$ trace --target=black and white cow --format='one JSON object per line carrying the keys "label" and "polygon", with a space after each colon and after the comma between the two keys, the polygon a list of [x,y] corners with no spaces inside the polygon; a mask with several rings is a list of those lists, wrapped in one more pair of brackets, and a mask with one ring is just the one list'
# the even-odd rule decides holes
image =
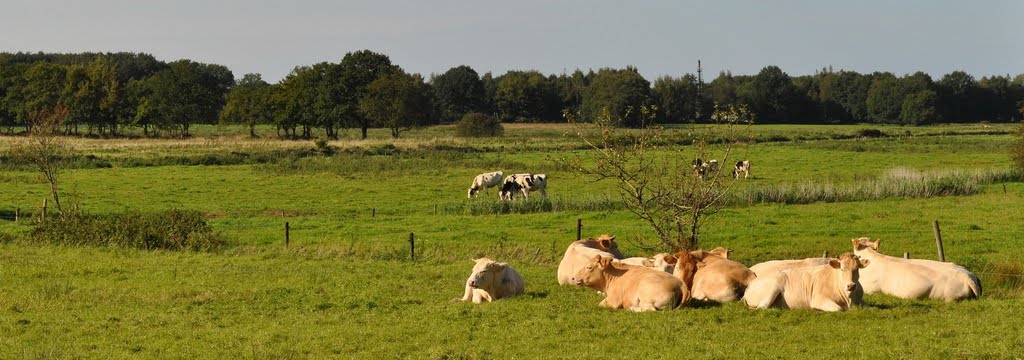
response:
{"label": "black and white cow", "polygon": [[533,174],[525,173],[523,174],[514,174],[506,177],[499,192],[499,199],[504,201],[513,199],[514,195],[518,192],[522,193],[524,197],[528,199],[528,193],[535,191],[540,191],[541,196],[546,196],[546,192],[547,178],[545,174]]}
{"label": "black and white cow", "polygon": [[744,174],[744,179],[748,178],[750,172],[750,168],[751,164],[749,160],[744,160],[736,163],[734,167],[733,173],[734,177],[738,179],[741,172]]}
{"label": "black and white cow", "polygon": [[693,159],[692,166],[694,171],[696,175],[702,179],[706,178],[710,174],[711,174],[718,170],[718,160],[716,159],[705,161],[699,158]]}
{"label": "black and white cow", "polygon": [[484,173],[477,175],[474,179],[468,191],[468,198],[472,199],[477,193],[492,187],[498,186],[501,182],[503,175],[503,171],[495,171],[497,172]]}

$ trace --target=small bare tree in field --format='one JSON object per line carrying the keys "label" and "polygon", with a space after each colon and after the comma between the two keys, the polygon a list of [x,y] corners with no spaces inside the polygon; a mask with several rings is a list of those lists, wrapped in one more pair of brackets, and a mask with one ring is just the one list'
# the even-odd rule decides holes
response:
{"label": "small bare tree in field", "polygon": [[[575,124],[576,134],[591,149],[572,158],[562,158],[561,162],[579,172],[592,177],[596,181],[613,181],[627,209],[649,224],[658,237],[655,241],[640,239],[636,245],[646,249],[666,248],[674,250],[697,249],[700,243],[700,228],[705,218],[718,210],[722,199],[736,181],[731,175],[733,150],[741,136],[753,121],[754,115],[744,106],[731,106],[720,108],[716,105],[712,118],[716,124],[706,125],[691,124],[684,139],[668,139],[664,127],[653,123],[655,109],[646,107],[639,109],[644,120],[641,128],[634,130],[616,128],[619,121],[606,110],[591,124],[583,124],[572,114],[564,114],[571,124]],[[694,159],[701,159],[705,162],[716,158],[718,166],[695,169]],[[674,142],[693,141],[690,147],[678,146]]]}
{"label": "small bare tree in field", "polygon": [[58,176],[66,160],[71,157],[73,150],[70,143],[66,138],[59,136],[63,128],[63,124],[69,113],[69,109],[65,106],[59,104],[51,108],[46,108],[34,111],[29,117],[28,138],[26,142],[15,146],[12,150],[13,157],[31,163],[41,174],[49,185],[52,198],[59,214],[65,214],[60,201],[58,186]]}

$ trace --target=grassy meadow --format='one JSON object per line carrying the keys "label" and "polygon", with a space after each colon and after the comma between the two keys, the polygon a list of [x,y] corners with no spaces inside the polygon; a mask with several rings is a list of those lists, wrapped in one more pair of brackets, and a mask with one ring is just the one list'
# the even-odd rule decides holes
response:
{"label": "grassy meadow", "polygon": [[[622,358],[627,357],[686,358],[1012,358],[1024,355],[1024,326],[1018,311],[1024,304],[1024,181],[1009,168],[1012,125],[956,125],[921,127],[758,125],[733,157],[752,160],[752,178],[735,182],[734,194],[772,193],[757,201],[733,201],[706,220],[702,233],[703,247],[726,246],[743,263],[849,252],[851,237],[882,238],[882,253],[935,259],[932,220],[940,221],[947,260],[964,265],[982,278],[983,299],[951,304],[868,296],[869,306],[835,314],[807,311],[752,311],[736,303],[640,314],[596,308],[601,296],[591,290],[558,286],[554,276],[564,248],[575,238],[576,218],[583,219],[583,235],[616,234],[626,256],[649,255],[635,244],[653,236],[649,228],[619,204],[613,185],[571,172],[554,160],[584,152],[569,126],[509,124],[504,138],[459,140],[446,125],[415,130],[394,141],[384,130],[371,131],[371,139],[358,141],[356,131],[343,132],[332,156],[299,156],[314,147],[311,141],[276,140],[273,128],[259,128],[260,139],[246,139],[247,128],[199,126],[191,139],[71,139],[83,156],[61,178],[66,199],[92,215],[181,209],[201,211],[231,245],[213,252],[197,252],[39,244],[31,240],[32,219],[12,220],[15,208],[32,213],[47,195],[47,187],[32,170],[12,162],[0,166],[0,358]],[[482,256],[511,263],[526,279],[527,295],[480,305],[449,302],[460,295],[473,258]],[[548,198],[502,207],[493,188],[478,199],[466,200],[466,190],[476,173],[498,170],[549,174]],[[970,189],[957,195],[927,192],[914,196],[883,195],[812,202],[826,189],[866,189],[888,178],[921,173],[944,176],[954,172],[978,176],[952,176],[945,180]],[[864,128],[878,128],[888,135],[877,139],[856,136]],[[690,147],[670,143],[658,150],[671,157]],[[0,137],[0,155],[24,138]],[[408,233],[416,233],[416,261],[409,261]],[[284,222],[291,225],[291,246],[284,248]]]}

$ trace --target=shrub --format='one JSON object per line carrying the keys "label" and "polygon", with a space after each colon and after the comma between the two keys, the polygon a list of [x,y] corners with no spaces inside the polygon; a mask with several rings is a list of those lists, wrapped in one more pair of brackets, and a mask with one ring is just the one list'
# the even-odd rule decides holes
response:
{"label": "shrub", "polygon": [[462,119],[455,124],[456,135],[462,137],[491,137],[503,135],[504,130],[500,122],[495,117],[479,113],[467,113]]}
{"label": "shrub", "polygon": [[198,211],[182,210],[170,210],[151,213],[126,213],[103,215],[74,214],[62,217],[54,216],[36,224],[30,233],[28,241],[36,243],[77,246],[115,246],[141,249],[190,250],[202,251],[218,249],[227,242],[209,226],[204,215]]}
{"label": "shrub", "polygon": [[857,133],[858,137],[869,138],[879,138],[888,136],[885,133],[878,129],[870,128],[860,129]]}
{"label": "shrub", "polygon": [[1018,171],[1024,172],[1024,125],[1018,126],[1017,135],[1017,140],[1013,145],[1011,149],[1011,157],[1013,161],[1014,165]]}

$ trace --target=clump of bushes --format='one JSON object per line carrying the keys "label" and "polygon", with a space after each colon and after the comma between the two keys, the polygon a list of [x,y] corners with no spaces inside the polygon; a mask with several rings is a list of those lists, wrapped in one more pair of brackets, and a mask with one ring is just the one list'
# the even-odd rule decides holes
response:
{"label": "clump of bushes", "polygon": [[857,133],[857,137],[868,138],[877,138],[886,137],[887,134],[878,129],[870,128],[866,128],[864,129],[860,129]]}
{"label": "clump of bushes", "polygon": [[462,119],[455,124],[456,135],[460,137],[491,137],[502,136],[504,132],[503,127],[498,119],[494,117],[480,113],[466,113]]}
{"label": "clump of bushes", "polygon": [[29,235],[28,241],[35,243],[75,246],[110,246],[152,250],[156,249],[206,251],[215,250],[226,245],[225,239],[208,225],[205,215],[201,212],[188,210],[171,210],[151,213],[125,213],[104,215],[70,214],[63,216],[53,216],[36,224]]}

